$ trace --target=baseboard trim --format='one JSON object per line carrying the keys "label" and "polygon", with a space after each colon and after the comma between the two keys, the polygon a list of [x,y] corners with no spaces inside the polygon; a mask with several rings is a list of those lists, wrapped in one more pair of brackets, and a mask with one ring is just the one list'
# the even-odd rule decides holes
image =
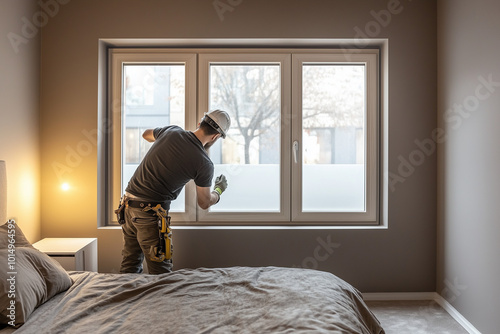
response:
{"label": "baseboard trim", "polygon": [[430,300],[434,301],[438,304],[465,329],[468,333],[473,334],[481,334],[481,332],[479,331],[444,298],[436,292],[415,292],[401,293],[363,293],[363,299],[367,301],[386,301],[409,300]]}
{"label": "baseboard trim", "polygon": [[435,300],[436,296],[436,292],[393,292],[395,293],[389,292],[391,293],[363,293],[363,299],[369,301],[386,301],[407,300]]}

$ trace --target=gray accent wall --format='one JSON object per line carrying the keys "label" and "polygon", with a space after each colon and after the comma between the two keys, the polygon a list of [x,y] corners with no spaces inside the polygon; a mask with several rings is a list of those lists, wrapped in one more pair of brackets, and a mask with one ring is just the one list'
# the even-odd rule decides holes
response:
{"label": "gray accent wall", "polygon": [[[436,4],[432,1],[337,1],[327,0],[305,1],[265,0],[239,1],[137,1],[72,0],[60,5],[59,11],[43,29],[41,52],[42,83],[41,108],[41,171],[44,184],[42,188],[42,233],[44,237],[99,237],[99,270],[103,272],[117,272],[120,266],[122,237],[119,229],[97,229],[97,149],[95,137],[98,125],[98,41],[102,38],[317,38],[387,38],[389,42],[389,102],[389,167],[394,183],[393,189],[388,195],[388,229],[371,230],[357,229],[174,229],[175,268],[242,266],[299,266],[329,271],[348,281],[362,291],[393,292],[435,291],[436,263],[436,155],[432,149],[428,154],[421,153],[416,141],[428,138],[436,127],[437,84],[436,79]],[[64,177],[74,186],[70,192],[62,193],[57,187]],[[220,2],[232,5],[226,11],[217,10],[213,5]],[[406,166],[411,160],[415,165]]]}
{"label": "gray accent wall", "polygon": [[500,326],[498,314],[500,310],[500,241],[500,176],[500,133],[499,129],[500,119],[500,2],[492,0],[470,1],[443,0],[438,2],[438,117],[439,127],[446,131],[446,139],[439,148],[438,161],[438,216],[437,291],[447,300],[482,333],[498,333]]}

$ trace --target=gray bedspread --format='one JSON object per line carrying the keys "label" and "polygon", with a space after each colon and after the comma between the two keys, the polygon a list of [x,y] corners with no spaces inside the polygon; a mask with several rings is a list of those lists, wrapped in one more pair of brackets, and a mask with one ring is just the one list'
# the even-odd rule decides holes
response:
{"label": "gray bedspread", "polygon": [[183,269],[159,276],[140,274],[104,274],[89,272],[71,272],[74,283],[69,290],[56,296],[37,309],[28,320],[15,334],[28,333],[182,333],[298,333],[384,333],[380,324],[364,303],[360,293],[348,283],[329,273],[309,269],[269,267],[232,267],[228,268],[215,268]]}

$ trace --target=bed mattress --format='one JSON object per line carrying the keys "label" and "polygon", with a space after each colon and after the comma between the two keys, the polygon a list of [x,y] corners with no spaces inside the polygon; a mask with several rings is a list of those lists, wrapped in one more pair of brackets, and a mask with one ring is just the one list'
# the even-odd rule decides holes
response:
{"label": "bed mattress", "polygon": [[379,322],[365,304],[359,291],[346,282],[330,273],[310,269],[271,267],[232,267],[218,268],[183,269],[160,275],[134,274],[107,274],[91,272],[69,272],[74,283],[68,290],[57,295],[36,309],[25,324],[15,331],[16,334],[33,333],[189,333],[334,333],[378,334],[384,333]]}

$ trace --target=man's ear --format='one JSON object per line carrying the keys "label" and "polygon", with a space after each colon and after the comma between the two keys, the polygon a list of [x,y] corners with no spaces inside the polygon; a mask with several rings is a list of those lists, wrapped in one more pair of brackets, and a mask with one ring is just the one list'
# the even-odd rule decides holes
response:
{"label": "man's ear", "polygon": [[213,134],[212,139],[213,141],[217,140],[220,136],[221,138],[221,134],[218,133],[214,135]]}

